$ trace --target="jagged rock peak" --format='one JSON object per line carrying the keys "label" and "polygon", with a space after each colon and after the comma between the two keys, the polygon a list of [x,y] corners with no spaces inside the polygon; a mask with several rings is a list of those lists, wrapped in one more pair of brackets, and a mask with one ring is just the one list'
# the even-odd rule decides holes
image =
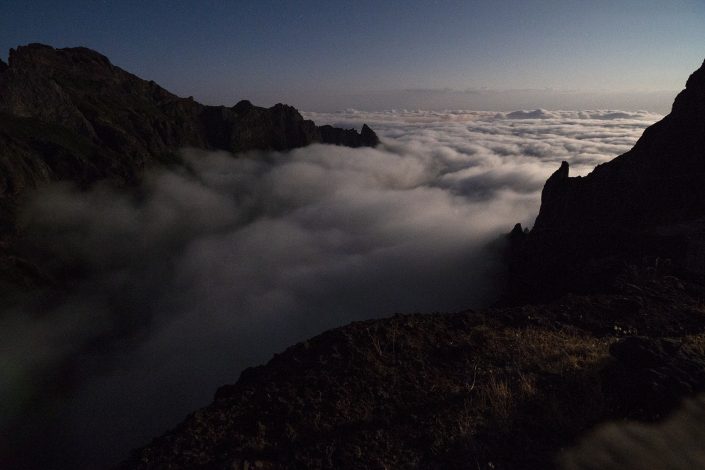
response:
{"label": "jagged rock peak", "polygon": [[700,68],[691,74],[689,78],[686,83],[686,89],[699,88],[705,88],[705,60]]}
{"label": "jagged rock peak", "polygon": [[547,204],[551,204],[558,195],[560,189],[569,178],[569,163],[563,160],[560,166],[547,180],[544,186],[541,197],[542,206]]}
{"label": "jagged rock peak", "polygon": [[254,105],[248,100],[241,100],[232,108],[236,113],[240,114],[244,114],[254,108]]}
{"label": "jagged rock peak", "polygon": [[10,50],[8,72],[2,74],[0,85],[0,111],[23,118],[32,118],[76,132],[100,145],[119,152],[136,156],[139,167],[155,158],[185,146],[190,147],[227,150],[235,153],[255,149],[286,150],[318,142],[356,147],[376,145],[380,141],[371,129],[366,128],[364,134],[333,128],[319,129],[311,120],[305,120],[295,108],[281,103],[269,108],[257,107],[245,99],[231,108],[200,105],[191,98],[181,98],[114,65],[104,55],[84,47],[57,49],[47,45],[35,43]]}
{"label": "jagged rock peak", "polygon": [[651,258],[669,259],[675,268],[695,272],[705,272],[705,264],[699,259],[701,246],[705,245],[705,159],[705,63],[687,79],[686,88],[677,95],[670,114],[646,129],[632,149],[608,162],[600,164],[587,176],[569,177],[569,167],[566,162],[546,181],[541,198],[541,207],[533,228],[511,268],[515,278],[509,285],[521,292],[514,298],[552,298],[564,292],[597,291],[612,282],[612,278],[624,263],[632,264]]}
{"label": "jagged rock peak", "polygon": [[512,230],[507,236],[511,244],[512,243],[518,243],[522,240],[527,236],[528,228],[526,231],[523,227],[521,223],[517,223]]}
{"label": "jagged rock peak", "polygon": [[361,138],[363,145],[373,147],[379,144],[380,140],[376,134],[367,124],[363,124],[361,131]]}
{"label": "jagged rock peak", "polygon": [[524,232],[523,228],[521,223],[516,223],[514,227],[510,233],[510,237],[519,236],[517,235],[522,235]]}
{"label": "jagged rock peak", "polygon": [[365,146],[374,147],[380,142],[376,134],[368,127],[364,124],[361,132],[359,133],[354,129],[346,129],[336,128],[329,125],[324,125],[319,128],[321,136],[321,142],[330,144],[347,146],[352,147],[361,147]]}
{"label": "jagged rock peak", "polygon": [[564,162],[559,170],[548,179],[542,195],[542,205],[535,227],[541,229],[559,230],[596,227],[646,227],[686,221],[705,216],[705,191],[701,182],[705,174],[705,63],[688,78],[686,87],[675,99],[671,113],[663,119],[646,129],[641,137],[631,150],[609,162],[600,165],[585,178],[568,178],[568,165]]}
{"label": "jagged rock peak", "polygon": [[[191,98],[180,98],[151,81],[144,80],[112,64],[104,55],[84,47],[58,49],[42,44],[30,44],[10,50],[8,64],[0,63],[0,114],[13,123],[0,126],[0,167],[4,161],[15,170],[6,188],[14,187],[13,194],[50,179],[72,179],[86,184],[104,177],[115,177],[122,181],[134,181],[144,168],[171,159],[181,148],[188,147],[226,151],[237,153],[256,149],[284,151],[318,142],[358,147],[377,144],[378,140],[372,129],[365,129],[364,136],[357,132],[327,127],[323,130],[309,120],[305,120],[295,108],[280,103],[270,108],[258,107],[244,100],[232,107],[202,105]],[[13,129],[26,129],[25,133],[17,133]],[[57,152],[64,156],[57,160]]]}
{"label": "jagged rock peak", "polygon": [[241,101],[233,107],[201,105],[192,98],[180,98],[151,81],[146,81],[112,64],[104,55],[83,47],[58,49],[42,44],[29,44],[10,51],[8,63],[0,62],[0,220],[0,282],[31,284],[45,282],[38,278],[27,282],[11,268],[14,256],[5,251],[6,239],[14,239],[18,230],[15,209],[26,192],[52,181],[68,181],[84,189],[104,178],[126,186],[139,183],[146,168],[180,163],[179,150],[185,148],[227,151],[235,155],[252,150],[286,151],[316,143],[325,143],[355,147],[376,145],[379,141],[373,131],[366,126],[361,133],[329,126],[317,127],[313,121],[304,119],[295,108],[280,103],[270,108],[258,107],[247,101]]}
{"label": "jagged rock peak", "polygon": [[558,170],[557,170],[550,176],[548,181],[568,178],[569,176],[569,165],[567,161],[562,161],[562,162]]}
{"label": "jagged rock peak", "polygon": [[672,108],[671,115],[679,119],[683,118],[692,120],[695,115],[697,120],[705,120],[705,61],[698,70],[691,74],[686,83],[685,89],[679,93],[675,100]]}
{"label": "jagged rock peak", "polygon": [[569,169],[569,165],[567,161],[562,161],[561,165],[556,173],[564,174],[564,177],[568,177]]}
{"label": "jagged rock peak", "polygon": [[19,46],[15,49],[10,49],[9,56],[9,67],[28,68],[57,67],[61,68],[74,67],[80,64],[84,67],[87,62],[104,67],[112,67],[112,65],[107,57],[91,49],[84,47],[63,48],[57,49],[50,46],[38,43],[34,43],[24,46]]}

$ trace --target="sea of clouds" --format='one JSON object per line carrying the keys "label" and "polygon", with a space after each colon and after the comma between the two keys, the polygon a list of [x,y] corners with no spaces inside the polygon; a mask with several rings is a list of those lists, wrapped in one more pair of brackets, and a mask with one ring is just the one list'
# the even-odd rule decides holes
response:
{"label": "sea of clouds", "polygon": [[414,111],[363,112],[352,110],[339,113],[305,113],[317,123],[359,128],[365,122],[378,133],[383,143],[375,150],[316,145],[287,152],[250,152],[237,157],[224,153],[183,150],[187,168],[151,171],[139,191],[126,192],[102,184],[85,193],[61,184],[40,189],[22,210],[22,217],[34,255],[51,260],[55,274],[70,272],[77,279],[61,297],[27,303],[0,316],[0,363],[5,373],[0,392],[6,423],[20,418],[19,439],[30,436],[45,447],[43,454],[55,462],[77,463],[115,461],[182,419],[186,413],[209,402],[217,386],[234,382],[245,367],[260,364],[289,345],[338,325],[400,312],[453,311],[490,304],[496,296],[502,274],[495,241],[519,222],[530,227],[539,209],[540,192],[547,177],[565,160],[571,162],[571,175],[581,175],[631,148],[645,127],[661,118],[649,112],[591,111],[442,112]]}

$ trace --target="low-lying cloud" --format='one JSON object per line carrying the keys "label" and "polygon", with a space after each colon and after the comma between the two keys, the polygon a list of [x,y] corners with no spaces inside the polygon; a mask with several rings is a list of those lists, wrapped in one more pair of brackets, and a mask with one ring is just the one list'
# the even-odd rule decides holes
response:
{"label": "low-lying cloud", "polygon": [[234,158],[230,154],[184,150],[188,169],[152,171],[138,192],[127,193],[102,185],[84,193],[61,184],[39,190],[22,213],[35,255],[52,261],[55,273],[72,273],[77,280],[52,308],[32,317],[19,308],[0,316],[3,347],[0,362],[10,378],[0,388],[7,415],[19,415],[42,396],[40,377],[62,377],[68,369],[78,385],[70,388],[50,419],[41,410],[48,456],[55,462],[81,463],[114,459],[179,421],[186,412],[209,401],[217,385],[235,381],[242,368],[261,363],[289,344],[350,321],[404,312],[449,311],[488,304],[496,293],[499,262],[487,245],[517,222],[530,225],[537,212],[542,184],[564,159],[570,161],[572,174],[582,174],[630,148],[646,126],[660,117],[646,112],[589,111],[453,112],[398,111],[367,113],[352,110],[344,113],[307,115],[318,122],[359,128],[364,121],[379,133],[384,143],[375,150],[316,145],[286,153],[254,152]]}
{"label": "low-lying cloud", "polygon": [[699,395],[684,402],[678,410],[665,420],[658,423],[645,423],[625,421],[613,422],[599,426],[582,439],[579,445],[562,453],[558,463],[563,470],[636,470],[648,468],[656,468],[674,470],[687,470],[705,467],[705,452],[702,445],[705,440],[705,396]]}

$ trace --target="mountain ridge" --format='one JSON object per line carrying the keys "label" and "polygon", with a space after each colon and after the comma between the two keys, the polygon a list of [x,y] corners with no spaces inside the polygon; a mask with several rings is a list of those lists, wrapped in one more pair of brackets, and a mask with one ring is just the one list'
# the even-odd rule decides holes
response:
{"label": "mountain ridge", "polygon": [[705,189],[701,183],[705,178],[705,63],[689,77],[685,88],[675,98],[671,113],[645,130],[632,149],[608,162],[600,164],[587,176],[570,177],[567,161],[548,178],[542,191],[541,208],[532,229],[525,233],[520,229],[512,234],[509,260],[509,287],[505,300],[516,303],[550,300],[568,292],[594,292],[608,290],[615,276],[627,265],[650,263],[653,269],[667,269],[682,276],[701,276],[705,271]]}
{"label": "mountain ridge", "polygon": [[187,147],[209,150],[222,150],[235,154],[255,150],[285,151],[315,143],[341,145],[351,147],[375,147],[379,142],[377,134],[365,124],[361,130],[336,128],[326,125],[318,127],[313,121],[304,119],[295,108],[280,103],[268,108],[257,107],[245,99],[231,107],[202,105],[191,98],[178,97],[151,81],[144,80],[112,64],[106,56],[84,47],[58,49],[37,43],[10,49],[8,63],[0,63],[0,284],[8,284],[12,287],[41,283],[41,267],[32,267],[14,247],[21,230],[17,223],[17,209],[28,192],[52,181],[65,181],[84,189],[100,180],[108,180],[119,185],[138,185],[146,168],[163,165],[182,165],[180,150]]}
{"label": "mountain ridge", "polygon": [[[7,156],[0,162],[13,178],[0,187],[5,194],[24,186],[22,180],[33,183],[34,179],[55,175],[60,179],[72,179],[83,185],[96,178],[115,176],[128,181],[135,179],[145,166],[172,159],[175,152],[184,147],[229,151],[235,153],[251,150],[286,150],[318,142],[356,147],[377,145],[379,140],[372,130],[365,126],[362,133],[325,126],[323,130],[301,116],[295,108],[279,103],[268,109],[255,106],[245,99],[232,107],[203,105],[190,98],[180,98],[151,81],[146,81],[114,65],[102,54],[84,47],[57,49],[36,43],[10,50],[8,64],[0,69],[0,110],[6,120],[15,118],[19,128],[23,122],[31,127],[36,121],[74,134],[68,142],[57,141],[43,147],[20,141],[27,151],[19,153],[23,157],[32,159],[31,164],[41,170],[13,167]],[[64,160],[73,158],[77,163],[65,171],[51,162],[50,152],[66,153]],[[6,155],[19,136],[5,133],[0,143]],[[79,146],[90,146],[81,154]]]}
{"label": "mountain ridge", "polygon": [[[705,135],[702,131],[705,126],[705,63],[687,79],[686,88],[677,95],[670,114],[645,130],[632,149],[608,162],[599,165],[586,177],[569,178],[567,161],[549,178],[542,199],[542,204],[533,229],[537,231],[564,230],[570,228],[589,230],[596,225],[598,229],[616,227],[640,227],[674,223],[705,215],[705,193],[697,190],[699,185],[692,183],[705,175]],[[653,185],[654,181],[662,181],[677,178],[680,184]],[[685,184],[687,188],[685,194],[673,193]],[[648,196],[647,202],[636,198]],[[617,196],[627,200],[621,204]]]}

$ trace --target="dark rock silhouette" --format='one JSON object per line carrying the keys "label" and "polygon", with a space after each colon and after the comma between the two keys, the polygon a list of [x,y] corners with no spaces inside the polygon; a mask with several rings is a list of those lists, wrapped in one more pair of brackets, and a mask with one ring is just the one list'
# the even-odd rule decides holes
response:
{"label": "dark rock silhouette", "polygon": [[379,143],[377,136],[367,126],[362,133],[325,126],[323,130],[301,116],[295,108],[281,104],[265,109],[243,101],[232,107],[202,105],[189,98],[178,98],[151,81],[145,81],[111,64],[105,56],[86,48],[55,49],[42,44],[32,44],[10,50],[9,65],[0,64],[0,168],[2,172],[0,194],[7,198],[51,179],[66,179],[85,185],[100,178],[113,177],[127,182],[134,181],[146,166],[173,161],[179,148],[190,147],[238,152],[256,149],[286,150],[318,142],[352,146],[373,146]]}
{"label": "dark rock silhouette", "polygon": [[361,134],[361,139],[363,146],[375,146],[380,142],[376,134],[367,124],[363,124],[360,134]]}
{"label": "dark rock silhouette", "polygon": [[353,147],[376,146],[380,141],[370,127],[364,126],[362,131],[337,129],[330,126],[317,127],[312,121],[304,119],[294,107],[279,104],[267,109],[242,101],[232,107],[202,105],[190,98],[181,98],[167,91],[152,81],[145,81],[113,65],[105,56],[84,47],[57,49],[41,44],[32,44],[9,50],[9,64],[0,61],[0,284],[33,285],[38,281],[37,271],[17,256],[12,247],[16,232],[16,211],[18,202],[26,191],[56,180],[70,181],[80,187],[86,187],[99,180],[109,179],[121,185],[137,183],[145,168],[156,165],[179,164],[178,150],[185,147],[228,151],[234,153],[257,149],[283,151],[319,142]]}
{"label": "dark rock silhouette", "polygon": [[666,262],[672,271],[698,273],[705,273],[705,185],[705,64],[688,78],[686,88],[676,97],[671,113],[659,122],[649,127],[631,150],[609,162],[599,165],[586,177],[569,177],[569,168],[566,162],[547,180],[542,195],[540,212],[532,229],[520,248],[514,246],[510,270],[510,297],[516,302],[528,300],[537,301],[553,298],[566,292],[592,292],[607,289],[626,265],[664,269]]}
{"label": "dark rock silhouette", "polygon": [[568,165],[564,161],[561,167],[546,183],[540,213],[536,220],[534,231],[617,229],[633,229],[682,222],[705,216],[705,188],[702,184],[705,174],[705,64],[688,78],[686,87],[676,98],[670,114],[644,131],[642,136],[631,150],[609,162],[597,166],[593,172],[582,178],[568,178]]}
{"label": "dark rock silhouette", "polygon": [[683,394],[705,391],[705,361],[701,358],[705,340],[705,312],[698,304],[703,287],[691,284],[680,286],[668,279],[642,279],[614,294],[569,297],[548,305],[490,309],[486,311],[430,315],[398,315],[392,318],[354,323],[300,343],[275,356],[267,365],[245,370],[235,384],[220,387],[210,405],[189,415],[179,426],[135,452],[119,467],[123,469],[365,468],[484,469],[553,468],[556,455],[594,425],[609,420],[636,419],[655,420],[674,410]]}
{"label": "dark rock silhouette", "polygon": [[360,147],[364,146],[373,147],[379,143],[379,140],[375,133],[364,123],[360,133],[353,129],[341,129],[326,125],[320,127],[321,138],[324,142],[351,147]]}

